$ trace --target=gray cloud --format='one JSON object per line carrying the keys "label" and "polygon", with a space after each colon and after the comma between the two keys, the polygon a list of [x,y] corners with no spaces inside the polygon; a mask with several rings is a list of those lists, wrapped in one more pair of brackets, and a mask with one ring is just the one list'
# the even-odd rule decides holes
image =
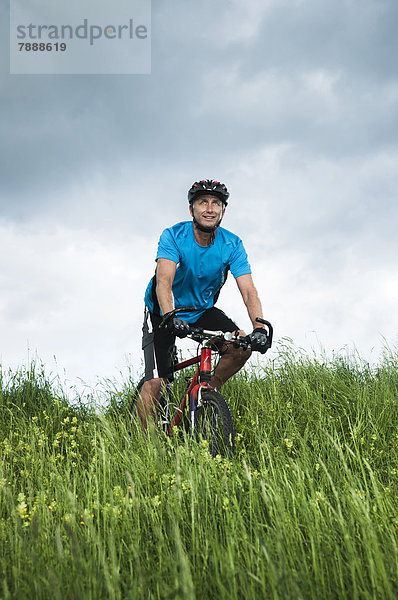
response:
{"label": "gray cloud", "polygon": [[60,189],[72,189],[76,183],[85,184],[99,169],[107,177],[120,176],[119,165],[126,162],[142,173],[165,164],[175,165],[197,160],[205,152],[210,162],[222,153],[234,160],[236,154],[254,148],[287,141],[299,144],[308,151],[336,155],[366,152],[396,143],[397,99],[395,54],[397,42],[392,26],[398,9],[392,2],[317,3],[313,1],[297,2],[261,3],[253,0],[247,3],[233,2],[220,8],[209,2],[193,5],[178,1],[172,11],[164,5],[153,6],[153,75],[136,77],[12,76],[3,74],[2,112],[8,116],[2,123],[2,139],[7,141],[1,150],[3,211],[18,219],[30,218],[42,206],[45,211],[53,204]]}
{"label": "gray cloud", "polygon": [[250,75],[262,68],[276,68],[285,71],[309,70],[319,67],[328,70],[342,70],[350,74],[357,80],[363,79],[381,81],[396,78],[398,72],[394,56],[398,47],[398,43],[394,29],[398,14],[398,7],[394,1],[345,1],[337,3],[306,0],[302,2],[285,2],[275,3],[272,10],[264,14],[256,35],[252,37],[250,46],[246,50],[242,63],[242,71]]}

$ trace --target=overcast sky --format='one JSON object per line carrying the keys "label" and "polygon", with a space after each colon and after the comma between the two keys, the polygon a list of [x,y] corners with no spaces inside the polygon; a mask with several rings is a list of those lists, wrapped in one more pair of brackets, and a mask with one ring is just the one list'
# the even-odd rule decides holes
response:
{"label": "overcast sky", "polygon": [[[224,181],[232,193],[223,225],[243,238],[267,318],[275,324],[276,352],[285,336],[310,351],[325,348],[327,352],[356,348],[366,360],[377,361],[386,342],[396,349],[398,326],[397,208],[398,186],[398,35],[398,3],[394,0],[255,0],[152,1],[152,71],[150,75],[98,76],[9,75],[8,8],[3,0],[1,6],[0,291],[0,359],[4,369],[21,365],[36,354],[50,371],[64,373],[69,384],[116,378],[130,365],[137,374],[141,367],[140,340],[144,291],[153,271],[158,236],[164,228],[188,217],[186,191],[196,179],[213,178]],[[218,304],[249,331],[249,321],[234,282],[229,281]]]}

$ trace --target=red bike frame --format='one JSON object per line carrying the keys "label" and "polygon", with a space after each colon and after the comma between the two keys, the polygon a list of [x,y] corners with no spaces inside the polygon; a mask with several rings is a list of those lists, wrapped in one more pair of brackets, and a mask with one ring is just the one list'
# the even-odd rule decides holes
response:
{"label": "red bike frame", "polygon": [[171,435],[173,427],[178,426],[181,421],[183,413],[186,407],[188,399],[190,400],[190,407],[191,411],[196,409],[198,393],[200,389],[204,388],[209,389],[213,389],[209,384],[211,377],[211,361],[212,351],[210,347],[202,347],[200,355],[191,359],[178,363],[174,367],[174,371],[178,371],[195,364],[201,363],[200,364],[198,369],[189,383],[185,392],[181,403],[172,421],[167,430],[167,435]]}

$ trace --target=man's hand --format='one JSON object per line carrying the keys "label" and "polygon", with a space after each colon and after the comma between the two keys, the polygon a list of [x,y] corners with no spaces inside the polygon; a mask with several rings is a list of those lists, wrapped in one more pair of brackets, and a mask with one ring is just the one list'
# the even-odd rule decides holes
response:
{"label": "man's hand", "polygon": [[269,347],[268,344],[268,337],[267,332],[265,328],[255,328],[251,334],[247,336],[247,338],[253,351],[257,351],[263,354],[266,352]]}
{"label": "man's hand", "polygon": [[[178,317],[174,316],[166,322],[166,327],[169,332],[175,335],[180,338],[185,338],[189,332],[190,326],[188,322]],[[167,319],[167,314],[163,316]]]}

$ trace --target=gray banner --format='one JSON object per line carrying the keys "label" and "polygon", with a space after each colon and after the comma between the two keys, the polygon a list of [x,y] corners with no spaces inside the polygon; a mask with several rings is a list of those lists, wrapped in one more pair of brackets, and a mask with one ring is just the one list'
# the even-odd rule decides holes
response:
{"label": "gray banner", "polygon": [[10,74],[149,74],[151,70],[151,0],[113,0],[105,5],[97,0],[70,0],[66,2],[54,2],[54,0],[10,0]]}

